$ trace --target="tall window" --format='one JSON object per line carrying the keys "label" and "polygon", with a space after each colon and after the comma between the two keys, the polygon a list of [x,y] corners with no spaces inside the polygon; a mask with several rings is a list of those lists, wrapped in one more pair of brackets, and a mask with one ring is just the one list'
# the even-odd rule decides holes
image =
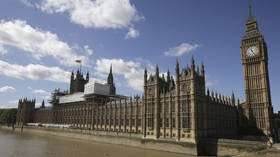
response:
{"label": "tall window", "polygon": [[187,128],[188,125],[187,122],[188,124],[187,119],[188,119],[187,114],[187,102],[188,101],[184,100],[182,102],[182,121],[183,125],[182,123],[182,128]]}
{"label": "tall window", "polygon": [[175,118],[172,118],[172,128],[175,128]]}
{"label": "tall window", "polygon": [[148,103],[148,111],[147,115],[148,123],[148,127],[149,129],[153,129],[154,123],[153,118],[154,108],[154,104],[152,103]]}
{"label": "tall window", "polygon": [[169,126],[169,118],[166,118],[166,124],[165,125],[167,129]]}
{"label": "tall window", "polygon": [[175,102],[173,100],[171,104],[172,106],[172,112],[175,112]]}
{"label": "tall window", "polygon": [[166,113],[169,113],[169,103],[167,101],[165,104],[165,109]]}

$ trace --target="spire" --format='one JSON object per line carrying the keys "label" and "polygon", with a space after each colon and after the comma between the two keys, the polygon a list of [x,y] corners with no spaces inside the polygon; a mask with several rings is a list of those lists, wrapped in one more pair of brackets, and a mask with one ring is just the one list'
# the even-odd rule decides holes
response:
{"label": "spire", "polygon": [[249,18],[248,16],[247,24],[250,23],[256,22],[256,21],[252,13],[252,6],[253,5],[249,4]]}
{"label": "spire", "polygon": [[42,103],[41,108],[45,108],[45,104],[43,99]]}
{"label": "spire", "polygon": [[111,62],[110,69],[110,74],[112,74],[112,64]]}
{"label": "spire", "polygon": [[192,66],[194,66],[195,62],[194,64],[194,58],[192,54],[191,65]]}
{"label": "spire", "polygon": [[205,75],[204,64],[202,61],[201,68],[201,74],[204,78]]}
{"label": "spire", "polygon": [[107,80],[107,84],[113,85],[114,84],[113,81],[112,66],[112,63],[110,66],[110,70]]}
{"label": "spire", "polygon": [[176,74],[176,81],[179,81],[179,64],[177,59],[176,61],[176,70],[175,68]]}
{"label": "spire", "polygon": [[86,76],[86,80],[88,83],[89,79],[89,72],[87,72]]}
{"label": "spire", "polygon": [[168,68],[167,77],[167,83],[169,87],[170,84],[170,72]]}
{"label": "spire", "polygon": [[235,96],[233,91],[232,90],[232,94],[231,101],[232,105],[235,105]]}
{"label": "spire", "polygon": [[179,71],[179,63],[177,58],[176,63],[176,72],[178,68]]}
{"label": "spire", "polygon": [[159,78],[159,68],[157,63],[156,68],[156,78]]}
{"label": "spire", "polygon": [[144,73],[144,83],[148,82],[147,81],[147,70],[145,66]]}
{"label": "spire", "polygon": [[192,54],[191,65],[191,72],[192,76],[194,76],[195,68],[195,64],[193,55]]}

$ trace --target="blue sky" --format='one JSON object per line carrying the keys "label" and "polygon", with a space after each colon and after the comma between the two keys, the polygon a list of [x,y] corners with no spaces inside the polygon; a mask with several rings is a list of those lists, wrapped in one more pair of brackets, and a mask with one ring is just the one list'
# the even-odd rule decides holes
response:
{"label": "blue sky", "polygon": [[[241,39],[245,32],[245,25],[249,12],[249,0],[211,0],[211,3],[205,0],[98,0],[94,1],[88,0],[63,0],[59,1],[51,0],[10,0],[0,2],[0,107],[16,107],[18,99],[23,97],[36,98],[38,106],[43,99],[48,99],[51,91],[58,87],[65,91],[69,86],[70,72],[79,68],[74,59],[81,59],[83,64],[83,73],[89,71],[91,80],[101,82],[105,81],[111,62],[113,66],[113,70],[118,93],[132,96],[142,93],[143,77],[143,69],[147,66],[148,72],[152,73],[156,64],[160,66],[160,72],[165,73],[168,67],[173,75],[177,58],[181,67],[190,63],[191,56],[194,55],[197,65],[204,61],[207,78],[207,86],[215,91],[230,96],[233,90],[237,97],[244,101],[244,90],[240,48]],[[278,95],[280,87],[278,82],[280,75],[278,70],[280,54],[278,53],[280,32],[280,21],[278,21],[280,1],[253,0],[253,14],[257,19],[260,30],[264,36],[268,46],[270,83],[271,83],[272,101],[275,111],[279,110],[280,99]]]}

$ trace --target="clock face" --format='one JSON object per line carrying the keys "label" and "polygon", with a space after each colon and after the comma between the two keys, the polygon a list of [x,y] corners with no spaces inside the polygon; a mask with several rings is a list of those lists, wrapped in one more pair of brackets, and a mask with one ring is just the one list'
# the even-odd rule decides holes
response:
{"label": "clock face", "polygon": [[249,56],[255,56],[258,52],[258,48],[255,46],[251,46],[253,47],[249,47],[247,50],[246,55]]}

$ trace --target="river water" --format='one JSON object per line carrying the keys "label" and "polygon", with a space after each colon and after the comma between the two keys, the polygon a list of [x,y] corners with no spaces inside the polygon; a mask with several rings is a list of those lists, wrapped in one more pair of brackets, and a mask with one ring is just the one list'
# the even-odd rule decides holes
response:
{"label": "river water", "polygon": [[69,139],[64,137],[52,136],[46,136],[15,133],[8,131],[4,131],[0,130],[0,157],[189,157],[191,156],[180,154],[157,151],[136,148],[118,145],[106,144],[102,143],[98,143],[90,141],[85,141],[77,139]]}

